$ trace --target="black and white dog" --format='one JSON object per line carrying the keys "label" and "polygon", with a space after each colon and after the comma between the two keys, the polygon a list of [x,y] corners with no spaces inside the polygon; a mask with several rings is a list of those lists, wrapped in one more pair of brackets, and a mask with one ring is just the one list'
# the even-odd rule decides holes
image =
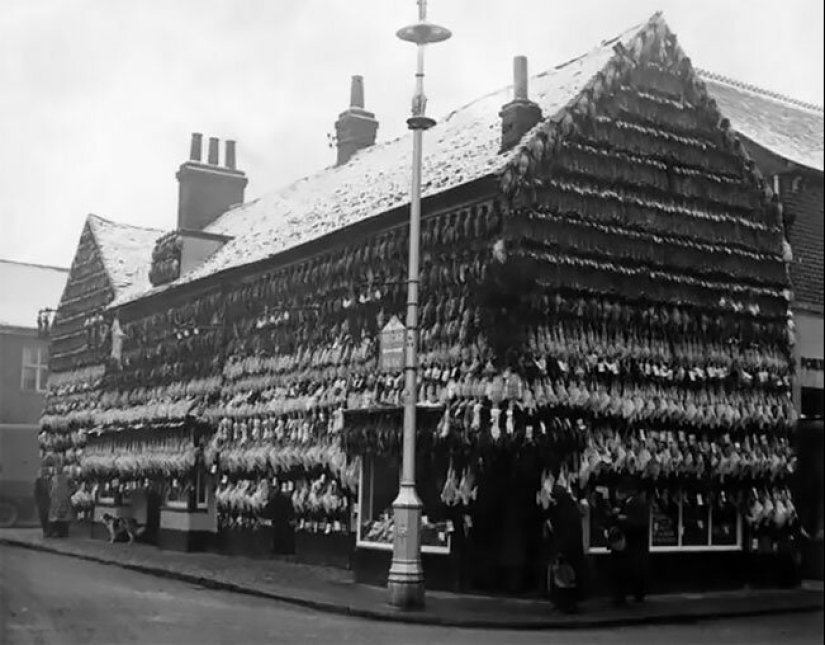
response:
{"label": "black and white dog", "polygon": [[128,541],[131,545],[136,537],[140,537],[145,531],[146,527],[138,523],[135,519],[127,517],[117,517],[107,513],[103,515],[102,520],[109,532],[110,537],[108,542],[113,543],[117,541]]}

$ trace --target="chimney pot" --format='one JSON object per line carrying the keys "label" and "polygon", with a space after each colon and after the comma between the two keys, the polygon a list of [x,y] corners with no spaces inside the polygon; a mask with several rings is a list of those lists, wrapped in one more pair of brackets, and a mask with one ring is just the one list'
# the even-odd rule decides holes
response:
{"label": "chimney pot", "polygon": [[202,139],[203,135],[200,133],[193,133],[191,137],[190,154],[190,160],[193,161],[200,162],[202,158]]}
{"label": "chimney pot", "polygon": [[362,109],[365,107],[364,92],[363,77],[360,75],[353,75],[351,82],[351,93],[350,106],[353,107]]}
{"label": "chimney pot", "polygon": [[508,150],[517,144],[527,132],[531,130],[542,118],[541,108],[534,102],[529,99],[527,59],[525,56],[515,56],[514,61],[514,99],[503,106],[500,115],[502,119],[502,129],[501,152]]}
{"label": "chimney pot", "polygon": [[233,140],[227,140],[225,143],[225,165],[227,169],[236,170],[236,142]]}
{"label": "chimney pot", "polygon": [[357,75],[351,77],[351,86],[350,107],[340,114],[335,124],[337,148],[337,165],[345,164],[357,151],[371,146],[375,143],[378,124],[374,114],[364,109],[364,84],[362,76]]}
{"label": "chimney pot", "polygon": [[514,61],[514,100],[529,100],[528,87],[528,65],[526,56],[515,56]]}
{"label": "chimney pot", "polygon": [[208,160],[209,165],[219,165],[219,139],[215,137],[209,137]]}

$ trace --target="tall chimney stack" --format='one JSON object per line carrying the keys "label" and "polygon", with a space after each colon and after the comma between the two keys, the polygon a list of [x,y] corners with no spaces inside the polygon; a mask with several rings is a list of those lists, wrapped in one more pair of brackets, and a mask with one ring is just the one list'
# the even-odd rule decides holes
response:
{"label": "tall chimney stack", "polygon": [[202,141],[203,135],[200,133],[193,133],[191,138],[190,155],[189,160],[200,162],[202,158]]}
{"label": "tall chimney stack", "polygon": [[177,174],[179,185],[178,229],[185,231],[201,231],[233,206],[243,203],[245,188],[248,182],[245,173],[236,169],[236,144],[234,140],[227,140],[225,151],[225,166],[219,166],[219,138],[209,137],[207,164],[201,161],[203,134],[193,133],[189,160],[181,165]]}
{"label": "tall chimney stack", "polygon": [[355,108],[364,109],[365,105],[364,94],[363,77],[359,75],[352,76],[351,85],[351,92],[350,107]]}
{"label": "tall chimney stack", "polygon": [[236,170],[236,150],[235,152],[236,142],[233,140],[227,140],[225,143],[225,167],[231,170]]}
{"label": "tall chimney stack", "polygon": [[524,135],[534,127],[542,118],[542,112],[539,106],[529,99],[527,57],[518,55],[514,59],[514,99],[503,106],[499,115],[502,120],[502,129],[501,152],[507,151],[519,143]]}
{"label": "tall chimney stack", "polygon": [[514,59],[514,100],[529,101],[528,90],[528,73],[527,60],[526,56],[516,56]]}
{"label": "tall chimney stack", "polygon": [[209,137],[208,158],[208,164],[216,166],[219,165],[219,139],[214,137]]}
{"label": "tall chimney stack", "polygon": [[353,76],[351,81],[350,102],[350,108],[340,114],[335,124],[337,144],[337,165],[344,165],[357,151],[375,144],[378,125],[375,115],[365,109],[363,76]]}

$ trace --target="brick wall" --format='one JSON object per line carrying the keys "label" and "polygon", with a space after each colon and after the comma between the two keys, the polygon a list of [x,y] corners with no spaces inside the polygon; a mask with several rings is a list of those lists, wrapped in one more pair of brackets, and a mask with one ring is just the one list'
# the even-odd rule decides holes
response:
{"label": "brick wall", "polygon": [[781,197],[785,210],[796,217],[790,231],[790,241],[794,255],[792,274],[796,303],[802,308],[821,312],[823,308],[823,238],[825,234],[825,214],[823,210],[823,173],[802,176],[802,182],[794,189],[794,179],[801,175],[787,174],[782,178]]}

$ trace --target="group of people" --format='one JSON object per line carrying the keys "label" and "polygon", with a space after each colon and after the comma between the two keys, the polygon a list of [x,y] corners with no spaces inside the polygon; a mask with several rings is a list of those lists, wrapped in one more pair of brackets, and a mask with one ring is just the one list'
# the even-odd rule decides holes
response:
{"label": "group of people", "polygon": [[[576,612],[587,588],[587,566],[583,536],[582,515],[579,504],[565,487],[555,484],[552,490],[544,524],[546,575],[546,588],[551,601],[559,610],[569,613]],[[635,492],[626,484],[616,488],[616,505],[613,509],[607,536],[609,552],[608,578],[614,606],[625,606],[629,595],[637,602],[644,602],[646,593],[649,553],[649,510],[644,494]]]}
{"label": "group of people", "polygon": [[41,469],[35,482],[34,496],[44,537],[68,537],[72,511],[70,481],[60,467],[52,469],[46,468]]}

